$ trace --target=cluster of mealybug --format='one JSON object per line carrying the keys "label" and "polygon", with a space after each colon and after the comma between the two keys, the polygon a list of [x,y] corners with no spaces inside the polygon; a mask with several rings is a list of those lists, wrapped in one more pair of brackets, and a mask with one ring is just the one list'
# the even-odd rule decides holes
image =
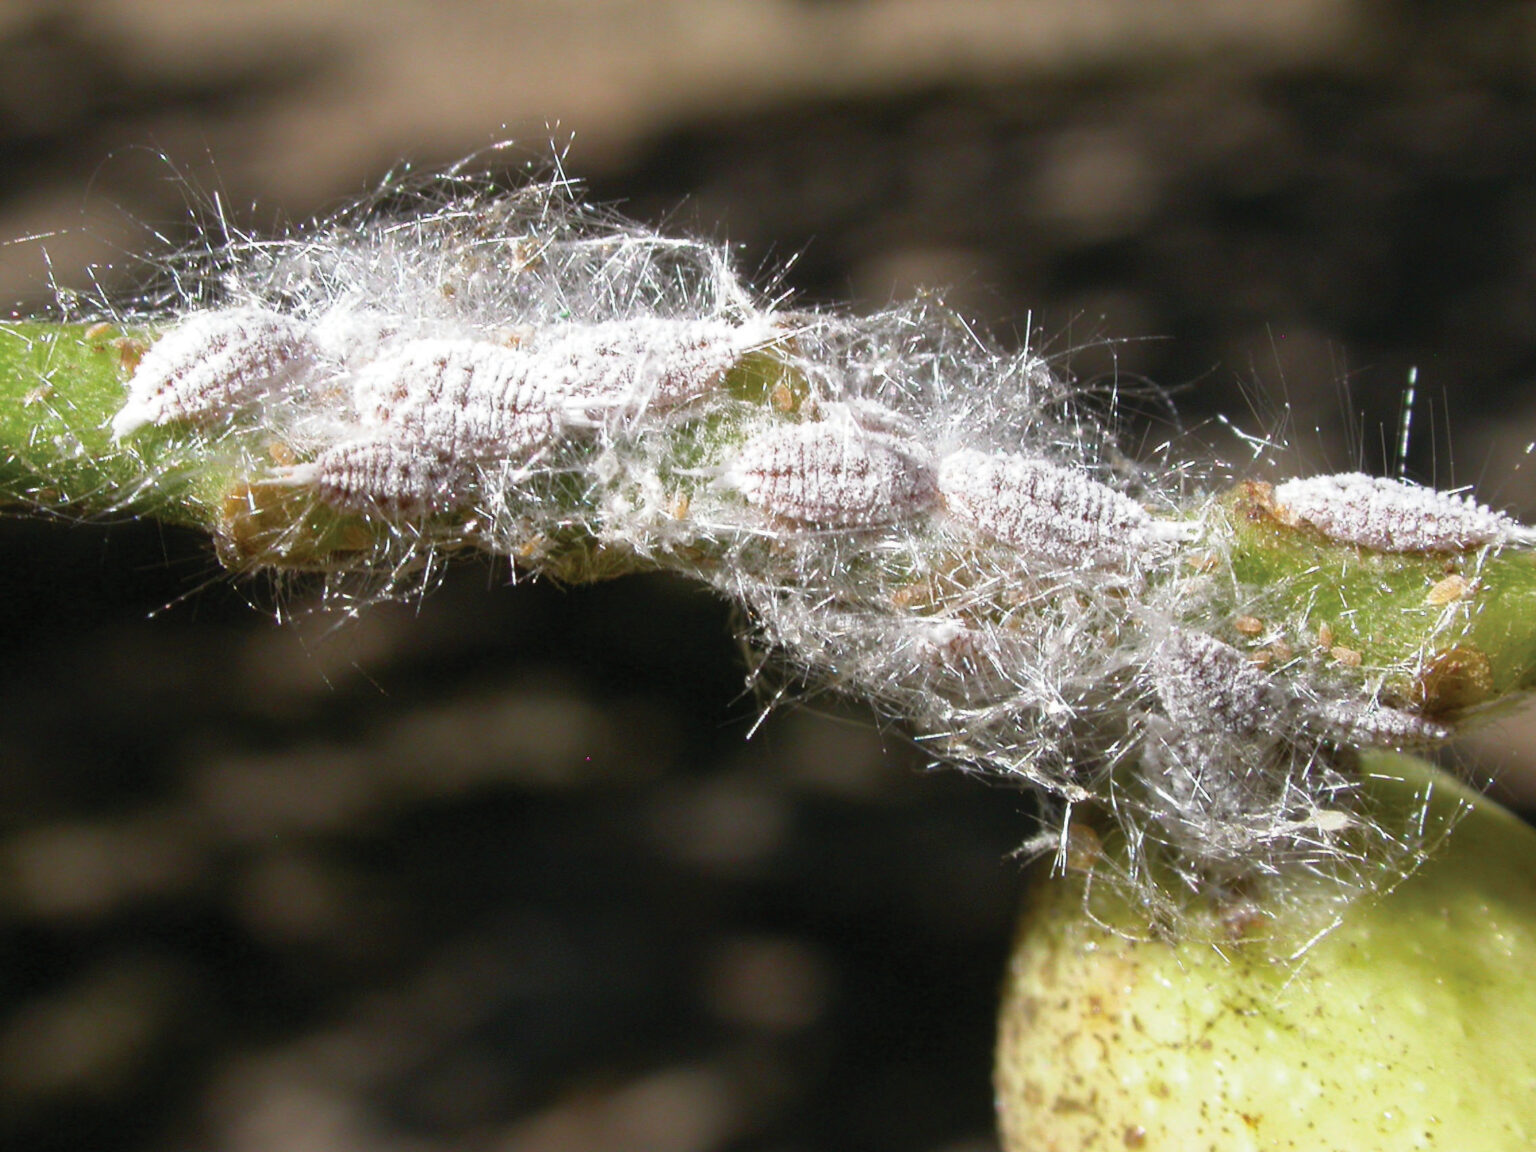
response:
{"label": "cluster of mealybug", "polygon": [[[1111,806],[1140,842],[1172,845],[1179,874],[1195,886],[1294,856],[1325,861],[1354,823],[1331,750],[1341,745],[1433,741],[1446,731],[1399,701],[1385,701],[1336,645],[1327,677],[1273,643],[1257,655],[1216,634],[1232,597],[1219,538],[1205,535],[1202,497],[1184,498],[1152,468],[1128,469],[1076,385],[1034,354],[999,351],[932,298],[869,317],[787,312],[755,296],[719,245],[668,239],[585,208],[557,181],[503,197],[453,183],[434,209],[403,221],[363,211],[287,241],[232,249],[218,258],[222,300],[171,318],[139,366],[112,430],[127,444],[144,425],[164,425],[244,450],[247,479],[297,493],[385,532],[397,574],[419,553],[469,543],[580,579],[560,550],[563,541],[694,574],[746,605],[762,640],[814,683],[860,694],[907,720],[936,757],[1037,785],[1066,813],[1082,802]],[[1409,485],[1346,475],[1285,484],[1273,491],[1274,515],[1338,541],[1376,550],[1456,552],[1515,539],[1523,529],[1472,502]],[[1237,633],[1259,634],[1263,622],[1240,616]]]}

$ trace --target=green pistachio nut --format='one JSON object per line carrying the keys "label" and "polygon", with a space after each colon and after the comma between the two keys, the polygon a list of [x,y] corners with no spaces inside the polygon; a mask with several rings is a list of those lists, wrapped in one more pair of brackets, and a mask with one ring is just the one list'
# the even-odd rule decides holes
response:
{"label": "green pistachio nut", "polygon": [[1318,1152],[1325,1149],[1377,1152],[1438,1148],[1469,1152],[1512,1152],[1536,1148],[1536,832],[1506,811],[1409,756],[1374,752],[1362,758],[1372,800],[1383,815],[1422,813],[1429,837],[1451,832],[1422,866],[1390,890],[1340,903],[1338,883],[1326,877],[1293,878],[1284,900],[1236,915],[1218,908],[1181,926],[1174,937],[1147,935],[1142,912],[1103,886],[1086,893],[1094,868],[1038,884],[1009,965],[1001,1017],[994,1088],[1006,1152]]}

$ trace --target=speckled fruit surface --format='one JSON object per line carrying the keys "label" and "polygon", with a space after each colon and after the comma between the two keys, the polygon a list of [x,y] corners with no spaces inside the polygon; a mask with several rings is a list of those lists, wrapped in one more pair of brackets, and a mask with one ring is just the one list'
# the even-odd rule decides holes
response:
{"label": "speckled fruit surface", "polygon": [[[1396,1152],[1413,1149],[1500,1152],[1536,1148],[1536,833],[1503,809],[1444,779],[1435,784],[1429,819],[1446,823],[1459,805],[1473,804],[1439,852],[1393,891],[1347,905],[1340,925],[1292,957],[1303,937],[1278,924],[1267,940],[1235,942],[1197,924],[1176,940],[1130,939],[1113,923],[1099,926],[1083,915],[1082,882],[1074,878],[1040,884],[1021,930],[1006,980],[997,1054],[996,1091],[1003,1145],[1010,1152],[1326,1152]],[[1375,791],[1382,804],[1406,808],[1423,795],[1425,764],[1403,757],[1376,753],[1367,762]]]}

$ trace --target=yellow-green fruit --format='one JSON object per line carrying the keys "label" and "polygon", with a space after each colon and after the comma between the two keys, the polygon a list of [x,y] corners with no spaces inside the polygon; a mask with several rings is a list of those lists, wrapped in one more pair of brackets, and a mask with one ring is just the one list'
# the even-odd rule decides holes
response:
{"label": "yellow-green fruit", "polygon": [[[1018,939],[1006,982],[997,1058],[996,1091],[1003,1145],[1010,1152],[1205,1152],[1446,1149],[1455,1152],[1527,1152],[1536,1147],[1536,834],[1507,812],[1442,777],[1435,784],[1429,822],[1444,825],[1458,806],[1473,805],[1438,852],[1395,890],[1345,905],[1338,926],[1292,957],[1306,935],[1280,922],[1264,941],[1238,941],[1214,919],[1171,941],[1126,938],[1135,911],[1111,908],[1108,928],[1085,918],[1081,877],[1040,884]],[[1375,753],[1366,760],[1373,787],[1380,803],[1404,813],[1422,797],[1427,766],[1406,757]],[[1330,884],[1318,879],[1311,912],[1330,904]],[[1301,892],[1298,915],[1307,920],[1309,894]]]}

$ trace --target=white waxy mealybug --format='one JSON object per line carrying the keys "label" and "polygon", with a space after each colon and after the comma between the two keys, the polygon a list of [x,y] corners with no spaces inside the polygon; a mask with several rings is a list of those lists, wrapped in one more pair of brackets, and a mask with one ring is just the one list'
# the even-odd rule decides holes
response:
{"label": "white waxy mealybug", "polygon": [[893,523],[924,512],[936,502],[937,490],[932,466],[920,447],[900,438],[864,428],[839,408],[831,408],[828,421],[776,427],[749,439],[727,470],[726,477],[750,503],[779,519],[813,525],[859,529]]}
{"label": "white waxy mealybug", "polygon": [[158,339],[143,356],[131,379],[127,400],[111,422],[114,438],[123,439],[144,426],[174,422],[215,423],[287,386],[313,367],[316,354],[305,325],[288,317],[258,308],[234,308],[194,314]]}
{"label": "white waxy mealybug", "polygon": [[1158,648],[1150,664],[1154,691],[1167,717],[1183,730],[1198,733],[1257,734],[1272,714],[1277,689],[1270,677],[1241,650],[1202,633],[1180,631],[1171,634]]}
{"label": "white waxy mealybug", "polygon": [[1465,497],[1388,478],[1373,478],[1356,472],[1291,480],[1278,485],[1272,494],[1276,512],[1284,522],[1308,524],[1333,540],[1385,552],[1454,552],[1511,540],[1524,534],[1517,523]]}
{"label": "white waxy mealybug", "polygon": [[1281,736],[1272,729],[1280,689],[1242,651],[1202,633],[1175,630],[1158,646],[1149,663],[1151,687],[1162,712],[1148,717],[1138,768],[1147,788],[1148,809],[1176,842],[1211,862],[1242,859],[1258,844],[1287,836],[1277,821],[1283,809],[1283,783],[1264,769]]}
{"label": "white waxy mealybug", "polygon": [[385,510],[410,515],[442,511],[462,506],[470,497],[465,485],[466,471],[447,458],[390,440],[360,440],[327,447],[314,461],[285,470],[289,481],[311,485],[322,501],[340,510],[367,512]]}
{"label": "white waxy mealybug", "polygon": [[680,321],[646,318],[632,321],[563,325],[515,346],[465,339],[425,339],[412,341],[360,371],[354,386],[354,401],[363,424],[389,428],[391,436],[454,459],[511,461],[613,417],[673,409],[705,394],[744,353],[766,342],[767,331],[712,321]]}
{"label": "white waxy mealybug", "polygon": [[1316,707],[1308,718],[1312,726],[1335,743],[1358,746],[1419,747],[1441,743],[1450,737],[1451,729],[1407,710],[1395,708],[1372,701],[1365,703],[1348,700],[1324,702]]}
{"label": "white waxy mealybug", "polygon": [[351,390],[357,417],[369,434],[322,452],[313,465],[291,471],[290,478],[312,477],[326,500],[339,506],[411,509],[461,506],[470,496],[464,482],[480,469],[530,464],[559,443],[587,437],[610,420],[676,408],[708,392],[744,353],[767,342],[772,332],[763,324],[752,328],[717,321],[643,318],[595,324],[564,324],[511,346],[482,340],[441,338],[412,340],[358,371]]}
{"label": "white waxy mealybug", "polygon": [[1183,732],[1211,734],[1223,733],[1246,737],[1256,736],[1284,713],[1294,714],[1314,734],[1333,743],[1358,746],[1411,746],[1437,743],[1449,737],[1449,729],[1412,712],[1374,701],[1344,698],[1305,702],[1290,697],[1261,667],[1239,649],[1201,633],[1181,632],[1171,635],[1152,660],[1153,687],[1165,715]]}
{"label": "white waxy mealybug", "polygon": [[718,320],[678,320],[645,317],[630,320],[552,327],[525,346],[537,360],[536,375],[549,394],[559,398],[567,411],[598,420],[615,411],[631,417],[648,410],[671,410],[709,392],[745,353],[769,344],[779,336],[768,324],[738,325]]}
{"label": "white waxy mealybug", "polygon": [[1016,454],[994,454],[964,449],[946,456],[939,464],[938,481],[949,517],[1017,549],[1028,559],[1065,567],[1102,566],[1128,570],[1160,537],[1154,521],[1139,504],[1080,472]]}
{"label": "white waxy mealybug", "polygon": [[420,339],[405,344],[399,350],[368,365],[358,373],[353,386],[354,403],[364,427],[381,430],[379,437],[402,446],[456,460],[519,459],[562,438],[566,425],[555,400],[538,374],[539,361],[524,350],[483,341],[456,339]]}

